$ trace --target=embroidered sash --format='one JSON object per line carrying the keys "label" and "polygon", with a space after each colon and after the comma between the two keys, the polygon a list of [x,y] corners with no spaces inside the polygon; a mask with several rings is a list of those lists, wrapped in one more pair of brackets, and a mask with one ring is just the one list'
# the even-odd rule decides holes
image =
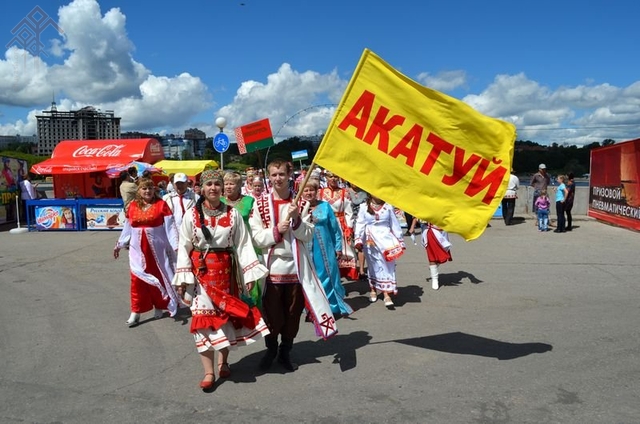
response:
{"label": "embroidered sash", "polygon": [[[326,340],[338,332],[334,316],[331,310],[330,305],[320,281],[317,276],[307,249],[301,241],[297,240],[293,234],[293,229],[282,235],[288,238],[292,247],[295,267],[298,280],[302,286],[305,299],[305,306],[309,313],[315,328],[316,334]],[[258,206],[265,228],[270,228],[276,225],[274,212],[273,195],[269,194],[268,199],[259,199]],[[275,246],[272,245],[266,258],[266,264],[269,265],[272,252]],[[261,203],[266,203],[261,200],[268,200],[268,206],[265,205],[261,207]],[[290,193],[290,199],[294,198],[293,193]]]}

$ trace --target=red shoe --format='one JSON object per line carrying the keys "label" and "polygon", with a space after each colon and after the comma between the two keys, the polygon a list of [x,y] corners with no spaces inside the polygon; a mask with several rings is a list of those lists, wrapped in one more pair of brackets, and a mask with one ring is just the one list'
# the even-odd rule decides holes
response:
{"label": "red shoe", "polygon": [[231,372],[228,362],[227,364],[226,362],[219,365],[219,378],[227,378],[231,376]]}
{"label": "red shoe", "polygon": [[[215,378],[214,373],[205,373],[205,377],[200,383],[200,388],[204,390],[209,390],[213,388],[215,383]],[[208,376],[212,376],[212,380],[210,381],[206,381],[207,377]]]}

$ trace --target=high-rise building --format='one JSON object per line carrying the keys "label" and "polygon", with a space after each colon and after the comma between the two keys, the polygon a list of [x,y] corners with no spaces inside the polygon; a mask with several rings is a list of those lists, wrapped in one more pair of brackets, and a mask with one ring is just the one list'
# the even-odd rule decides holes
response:
{"label": "high-rise building", "polygon": [[62,112],[57,110],[55,101],[53,101],[50,110],[42,112],[42,115],[37,115],[38,155],[50,155],[60,141],[67,140],[120,139],[120,117],[115,117],[114,111],[109,110],[102,112],[91,106],[85,107],[77,111]]}
{"label": "high-rise building", "polygon": [[206,134],[202,131],[195,128],[185,130],[184,139],[192,141],[193,153],[194,157],[198,158],[202,158],[204,154],[204,150],[207,146],[211,146],[211,144],[207,143],[207,139]]}

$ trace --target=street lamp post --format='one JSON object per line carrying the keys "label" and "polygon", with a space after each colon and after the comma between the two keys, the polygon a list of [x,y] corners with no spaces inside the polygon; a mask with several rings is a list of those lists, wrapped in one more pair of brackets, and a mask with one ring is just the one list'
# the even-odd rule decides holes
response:
{"label": "street lamp post", "polygon": [[[325,104],[313,105],[299,110],[285,120],[284,122],[273,137],[274,143],[282,129],[287,125],[289,121],[290,121],[297,116],[309,110],[322,107],[334,107],[339,105],[331,102],[331,104]],[[268,165],[268,158],[271,146],[270,145],[267,149],[266,155],[264,163],[265,169]]]}

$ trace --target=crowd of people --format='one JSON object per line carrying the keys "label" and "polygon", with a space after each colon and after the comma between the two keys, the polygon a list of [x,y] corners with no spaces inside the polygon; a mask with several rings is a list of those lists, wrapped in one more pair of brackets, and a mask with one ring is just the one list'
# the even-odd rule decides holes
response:
{"label": "crowd of people", "polygon": [[[572,215],[571,212],[573,207],[575,196],[575,178],[573,172],[566,175],[558,175],[556,178],[557,185],[554,196],[556,212],[556,229],[552,231],[555,233],[564,233],[573,229]],[[538,231],[545,232],[550,230],[549,225],[549,219],[551,200],[548,189],[551,182],[551,177],[547,172],[547,166],[543,163],[539,165],[538,172],[533,175],[530,184],[534,191],[533,196],[533,203],[532,210],[536,214]]]}
{"label": "crowd of people", "polygon": [[[410,217],[406,233],[401,227],[395,207],[326,171],[315,168],[309,176],[306,169],[295,175],[290,162],[273,160],[265,171],[248,169],[245,177],[234,171],[205,170],[196,183],[182,173],[171,174],[168,184],[156,186],[148,175],[137,176],[134,169],[122,173],[120,190],[125,206],[126,222],[112,254],[117,259],[122,248],[129,249],[131,310],[126,325],[133,327],[140,323],[141,314],[154,310],[154,318],[162,318],[166,310],[173,317],[181,306],[191,310],[191,331],[203,368],[202,390],[214,389],[216,378],[228,378],[232,372],[229,362],[230,351],[264,338],[266,349],[259,363],[260,370],[268,370],[276,359],[288,371],[297,370],[291,354],[303,317],[313,324],[316,334],[325,339],[337,332],[336,318],[354,313],[347,301],[343,281],[367,281],[371,304],[381,299],[387,308],[394,309],[394,297],[397,293],[396,262],[406,251],[404,235],[411,235],[415,242],[415,231],[419,227],[428,265],[432,289],[439,290],[439,266],[452,260],[450,239],[447,232],[429,222]],[[533,205],[539,231],[548,231],[551,200],[547,191],[551,181],[543,163],[530,182],[534,192]],[[573,175],[560,176],[554,193],[557,216],[557,232],[571,231],[571,211],[575,194]],[[519,178],[512,171],[502,205],[505,224],[512,225],[519,184]]]}
{"label": "crowd of people", "polygon": [[[535,223],[539,232],[550,231],[550,214],[552,202],[551,196],[555,202],[556,216],[556,229],[552,232],[559,233],[564,233],[573,229],[572,211],[575,197],[575,178],[573,172],[566,175],[558,175],[555,179],[558,185],[550,188],[552,181],[545,164],[541,163],[538,167],[538,171],[531,177],[530,186],[533,191],[532,211],[536,216]],[[506,226],[513,225],[516,200],[521,182],[512,169],[507,185],[507,189],[501,203],[502,209],[502,216]]]}
{"label": "crowd of people", "polygon": [[[294,371],[298,366],[292,361],[291,352],[304,315],[319,336],[326,340],[337,332],[336,319],[354,312],[347,302],[343,280],[368,280],[370,302],[377,302],[380,293],[387,308],[394,309],[393,297],[397,294],[396,261],[405,251],[404,234],[393,206],[343,181],[336,175],[315,170],[306,180],[304,172],[296,176],[289,161],[273,161],[267,167],[267,173],[249,170],[244,183],[241,173],[206,169],[200,176],[198,188],[182,173],[172,175],[163,196],[159,193],[166,187],[156,187],[151,179],[128,171],[121,175],[120,191],[125,203],[126,222],[112,254],[117,260],[123,247],[129,250],[131,313],[126,323],[130,328],[139,325],[142,314],[154,310],[154,318],[162,318],[167,310],[174,317],[182,306],[191,311],[191,332],[202,363],[204,376],[200,383],[202,390],[212,390],[217,379],[229,378],[232,372],[229,362],[230,351],[264,338],[266,349],[259,363],[260,370],[268,370],[276,359],[286,371]],[[420,223],[434,289],[438,285],[437,266],[451,259],[447,234],[429,223]]]}

